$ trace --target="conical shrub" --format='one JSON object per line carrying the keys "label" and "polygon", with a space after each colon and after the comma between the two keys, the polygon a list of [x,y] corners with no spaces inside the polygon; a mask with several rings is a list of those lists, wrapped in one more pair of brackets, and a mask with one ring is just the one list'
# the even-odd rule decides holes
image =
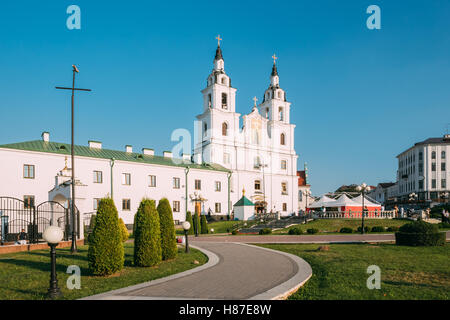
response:
{"label": "conical shrub", "polygon": [[192,216],[190,211],[187,211],[186,216],[186,221],[188,221],[189,222],[191,227],[190,228],[188,231],[189,236],[190,235],[194,235],[195,231],[194,233],[194,226]]}
{"label": "conical shrub", "polygon": [[159,215],[156,209],[154,200],[144,199],[141,202],[135,217],[135,235],[134,258],[134,262],[135,266],[140,266],[144,267],[153,266],[159,263],[162,259],[161,250],[161,240]]}
{"label": "conical shrub", "polygon": [[89,238],[88,259],[89,268],[94,275],[109,275],[122,270],[124,263],[124,250],[119,222],[118,213],[113,200],[110,198],[105,198],[100,200],[95,221],[95,226]]}
{"label": "conical shrub", "polygon": [[122,240],[123,242],[127,241],[129,237],[129,233],[127,228],[122,218],[119,218],[119,224],[121,231]]}
{"label": "conical shrub", "polygon": [[200,220],[197,213],[194,213],[193,217],[194,233],[196,234],[200,234]]}
{"label": "conical shrub", "polygon": [[207,216],[203,215],[201,217],[201,234],[208,234],[208,229],[206,217]]}
{"label": "conical shrub", "polygon": [[165,197],[159,201],[158,205],[157,210],[159,214],[160,223],[161,239],[161,244],[162,260],[172,259],[176,257],[177,253],[177,248],[175,230],[172,209],[169,202]]}

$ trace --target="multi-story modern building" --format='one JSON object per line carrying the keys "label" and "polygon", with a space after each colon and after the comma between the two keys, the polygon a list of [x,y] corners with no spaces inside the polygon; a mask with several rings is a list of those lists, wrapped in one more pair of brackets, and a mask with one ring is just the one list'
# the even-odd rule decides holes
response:
{"label": "multi-story modern building", "polygon": [[398,196],[398,201],[408,201],[411,194],[416,194],[418,202],[439,202],[448,201],[449,189],[448,183],[450,176],[449,169],[447,164],[450,150],[450,135],[447,134],[439,138],[430,138],[420,142],[416,143],[411,147],[401,153],[397,156],[398,162],[397,180]]}

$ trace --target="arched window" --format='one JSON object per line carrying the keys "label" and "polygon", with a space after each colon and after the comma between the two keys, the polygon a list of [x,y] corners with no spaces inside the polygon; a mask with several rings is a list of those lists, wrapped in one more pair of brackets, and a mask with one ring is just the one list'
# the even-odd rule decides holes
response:
{"label": "arched window", "polygon": [[268,120],[269,116],[269,108],[266,108],[265,118],[266,117]]}
{"label": "arched window", "polygon": [[222,134],[223,136],[227,136],[228,134],[228,127],[227,123],[224,122],[222,125]]}
{"label": "arched window", "polygon": [[280,143],[281,145],[285,145],[285,135],[283,132],[280,136]]}
{"label": "arched window", "polygon": [[432,151],[431,156],[432,159],[436,159],[436,152],[434,151]]}
{"label": "arched window", "polygon": [[279,121],[284,121],[284,115],[283,108],[281,107],[279,107]]}
{"label": "arched window", "polygon": [[227,95],[226,93],[222,93],[222,107],[223,109],[227,109]]}
{"label": "arched window", "polygon": [[212,105],[212,99],[211,94],[208,94],[208,107],[211,107]]}
{"label": "arched window", "polygon": [[203,136],[205,137],[207,133],[207,123],[204,123],[203,132]]}
{"label": "arched window", "polygon": [[255,180],[254,187],[255,190],[261,190],[261,184],[260,180]]}
{"label": "arched window", "polygon": [[226,85],[226,79],[224,76],[222,79],[222,84]]}
{"label": "arched window", "polygon": [[278,91],[278,98],[281,99],[282,93],[281,95],[281,91]]}
{"label": "arched window", "polygon": [[445,151],[441,151],[441,159],[445,159],[446,157],[446,152]]}
{"label": "arched window", "polygon": [[261,161],[259,156],[255,156],[257,157],[254,157],[254,168],[259,168],[261,165]]}

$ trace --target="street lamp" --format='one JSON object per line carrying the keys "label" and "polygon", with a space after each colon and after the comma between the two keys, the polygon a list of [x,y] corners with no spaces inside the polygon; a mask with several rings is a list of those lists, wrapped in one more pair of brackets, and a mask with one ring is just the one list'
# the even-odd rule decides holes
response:
{"label": "street lamp", "polygon": [[56,269],[56,247],[63,238],[63,233],[62,229],[56,226],[50,226],[45,229],[43,236],[44,240],[47,241],[49,246],[50,246],[51,268],[50,286],[48,290],[48,296],[52,299],[63,296],[58,286],[57,280]]}
{"label": "street lamp", "polygon": [[311,194],[310,190],[307,189],[307,190],[302,191],[303,195],[304,195],[306,200],[305,207],[305,214],[306,214],[308,203],[308,197],[312,195]]}
{"label": "street lamp", "polygon": [[182,224],[183,230],[184,228],[185,238],[185,253],[189,253],[188,238],[188,230],[189,230],[191,226],[189,222],[188,221],[184,221]]}
{"label": "street lamp", "polygon": [[365,194],[366,192],[370,191],[370,187],[365,184],[365,183],[361,183],[363,184],[357,186],[356,189],[357,191],[361,193],[362,197],[362,219],[361,234],[363,234],[365,233],[364,228],[364,222],[365,210],[364,206]]}

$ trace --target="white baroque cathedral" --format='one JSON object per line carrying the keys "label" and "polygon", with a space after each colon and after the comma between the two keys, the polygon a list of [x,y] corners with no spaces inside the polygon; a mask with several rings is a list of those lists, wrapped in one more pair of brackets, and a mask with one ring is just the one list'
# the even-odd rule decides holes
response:
{"label": "white baroque cathedral", "polygon": [[232,202],[235,203],[242,195],[241,190],[245,190],[248,198],[254,202],[256,211],[279,212],[283,215],[295,213],[299,211],[298,196],[297,155],[294,149],[294,133],[295,125],[290,122],[290,111],[291,103],[287,101],[285,91],[280,87],[275,54],[268,88],[264,92],[262,103],[258,104],[255,96],[253,107],[248,109],[252,111],[242,117],[242,128],[240,124],[240,114],[236,112],[236,88],[232,87],[230,77],[226,74],[223,55],[219,42],[216,52],[213,69],[207,80],[207,87],[202,90],[203,98],[203,113],[198,116],[197,141],[194,151],[194,159],[199,159],[207,163],[217,163],[232,171],[230,185]]}
{"label": "white baroque cathedral", "polygon": [[[242,197],[245,189],[244,203],[254,205],[255,212],[276,212],[283,216],[297,213],[302,205],[302,190],[309,187],[306,180],[306,172],[297,172],[297,155],[294,149],[294,124],[290,123],[290,104],[286,99],[285,91],[280,87],[275,55],[269,84],[260,103],[249,107],[250,113],[243,116],[240,126],[240,114],[236,112],[236,89],[232,87],[230,78],[225,71],[222,51],[219,42],[214,60],[214,67],[207,79],[207,86],[203,91],[203,113],[197,116],[197,139],[192,156],[184,153],[181,161],[174,161],[172,152],[165,151],[162,156],[156,155],[153,149],[144,147],[140,153],[127,144],[123,151],[106,149],[100,141],[89,141],[87,145],[75,145],[75,203],[80,213],[87,217],[96,212],[100,199],[107,196],[115,201],[120,217],[128,224],[132,224],[140,201],[145,197],[158,200],[165,196],[172,205],[174,220],[178,222],[185,221],[186,211],[226,217],[233,213],[234,206]],[[8,208],[4,203],[11,203],[13,196],[15,205],[20,205],[25,209],[42,207],[43,203],[57,204],[68,209],[71,198],[71,181],[70,144],[50,141],[50,133],[44,132],[41,139],[0,145],[0,216],[6,217]],[[55,217],[41,220],[48,224]],[[15,222],[16,220],[8,222],[12,231]]]}

